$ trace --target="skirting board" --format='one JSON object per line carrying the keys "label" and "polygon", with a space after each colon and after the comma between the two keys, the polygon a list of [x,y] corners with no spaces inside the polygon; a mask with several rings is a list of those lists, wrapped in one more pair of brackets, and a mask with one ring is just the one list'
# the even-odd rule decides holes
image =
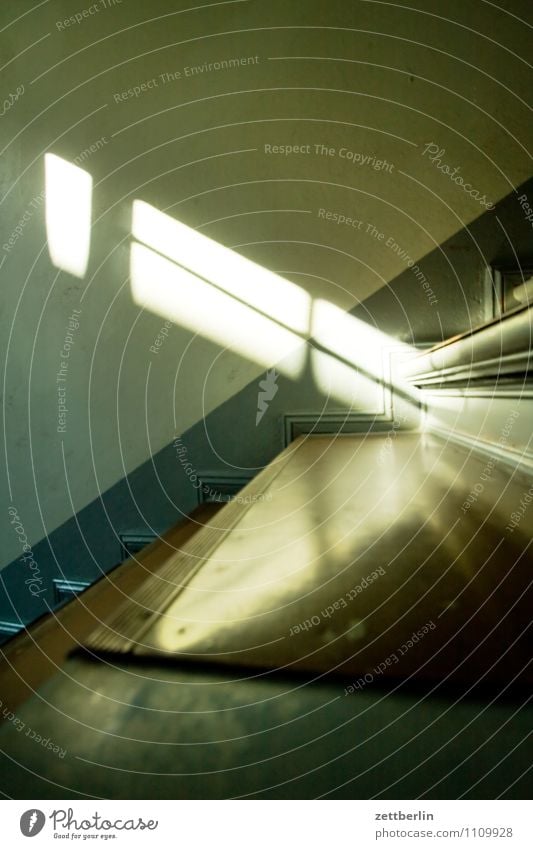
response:
{"label": "skirting board", "polygon": [[520,452],[462,433],[430,425],[424,428],[424,432],[429,433],[438,437],[457,444],[485,457],[496,457],[506,465],[516,471],[522,471],[529,472],[533,471],[533,452]]}

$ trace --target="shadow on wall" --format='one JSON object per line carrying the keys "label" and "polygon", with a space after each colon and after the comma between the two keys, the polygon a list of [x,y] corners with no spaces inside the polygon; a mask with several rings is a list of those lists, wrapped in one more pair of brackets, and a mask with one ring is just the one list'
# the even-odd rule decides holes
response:
{"label": "shadow on wall", "polygon": [[[181,436],[189,468],[253,477],[281,448],[281,415],[286,412],[313,412],[318,420],[325,411],[362,412],[364,430],[372,429],[382,412],[382,390],[386,382],[381,365],[381,348],[392,345],[409,352],[416,343],[434,341],[489,318],[484,273],[489,262],[505,264],[513,260],[512,246],[529,246],[529,226],[518,210],[516,193],[498,205],[496,217],[485,215],[420,261],[416,267],[430,285],[438,304],[424,297],[423,280],[411,267],[348,315],[323,299],[312,299],[306,290],[206,238],[139,200],[134,205],[131,252],[131,287],[135,302],[166,319],[171,327],[180,322],[192,335],[201,334],[222,348],[226,345],[264,369],[276,368],[275,388],[255,379],[220,404]],[[93,582],[120,560],[119,530],[143,529],[159,534],[192,510],[199,496],[174,444],[169,444],[32,548],[43,577],[44,594],[32,599],[21,585],[19,559],[2,570],[1,620],[29,622],[57,604],[53,594],[53,579],[59,577]],[[83,178],[83,211],[62,228],[72,195],[68,193],[47,208],[51,258],[71,273],[83,275],[89,249],[86,232],[90,202],[89,182]],[[408,319],[417,310],[429,318],[412,327]],[[272,396],[258,421],[261,393]],[[57,163],[48,171],[53,182],[63,167]],[[61,242],[68,232],[68,245]],[[395,336],[405,341],[399,347]]]}
{"label": "shadow on wall", "polygon": [[[428,280],[437,300],[433,307],[421,295],[422,280],[409,268],[353,310],[352,314],[361,320],[377,324],[383,332],[410,345],[433,344],[477,326],[492,318],[497,312],[493,283],[490,276],[490,268],[529,268],[533,267],[532,216],[529,221],[523,199],[533,198],[533,177],[498,203],[494,214],[484,214],[424,257],[418,264],[423,277]],[[411,319],[416,315],[416,323]]]}
{"label": "shadow on wall", "polygon": [[[168,324],[178,324],[195,338],[199,334],[222,350],[229,349],[259,367],[270,369],[259,385],[241,392],[240,401],[252,392],[255,408],[249,420],[257,430],[243,424],[239,429],[239,473],[245,480],[273,458],[281,446],[280,404],[301,405],[307,412],[334,408],[346,417],[355,411],[363,414],[366,429],[387,413],[383,400],[387,380],[382,367],[382,349],[395,341],[323,299],[312,299],[305,289],[250,261],[141,201],[133,202],[131,253],[131,294],[138,305],[158,314]],[[0,603],[0,620],[27,623],[56,605],[54,578],[91,583],[120,560],[119,530],[148,529],[158,534],[194,508],[197,497],[190,472],[191,466],[221,465],[221,457],[209,436],[209,417],[204,417],[181,444],[193,459],[185,464],[174,448],[162,450],[32,548],[32,556],[39,569],[39,593],[30,595],[20,581],[20,558],[2,570],[3,599]],[[86,275],[91,247],[92,178],[84,170],[48,153],[45,160],[46,190],[46,224],[50,259],[58,269],[81,279]],[[199,459],[194,459],[194,445],[202,431],[206,434]],[[223,408],[233,394],[229,385]],[[279,393],[278,376],[286,385]],[[267,414],[278,392],[277,405]],[[227,470],[227,455],[222,461]]]}

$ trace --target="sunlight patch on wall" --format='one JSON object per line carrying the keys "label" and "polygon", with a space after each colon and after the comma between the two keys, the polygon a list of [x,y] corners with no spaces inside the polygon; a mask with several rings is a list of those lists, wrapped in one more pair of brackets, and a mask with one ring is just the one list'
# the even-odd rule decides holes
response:
{"label": "sunlight patch on wall", "polygon": [[220,290],[196,275],[141,244],[134,242],[131,246],[130,267],[132,295],[135,303],[202,336],[263,366],[269,367],[275,362],[281,361],[279,368],[290,377],[297,378],[303,369],[305,357],[305,342],[297,335]]}
{"label": "sunlight patch on wall", "polygon": [[331,356],[318,357],[314,354],[312,360],[312,369],[316,385],[324,392],[329,385],[330,392],[344,402],[358,406],[359,402],[351,400],[360,393],[362,402],[370,398],[372,387],[376,388],[389,382],[394,383],[394,388],[415,406],[419,406],[419,391],[396,374],[393,379],[385,374],[384,357],[393,349],[396,357],[414,354],[417,350],[344,311],[328,301],[316,299],[312,308],[311,338]]}
{"label": "sunlight patch on wall", "polygon": [[[359,373],[355,367],[341,361],[333,355],[311,348],[311,368],[315,384],[322,394],[327,397],[332,397],[346,405],[349,410],[356,410],[368,411],[369,409],[378,411],[383,402],[383,394],[381,384]],[[376,355],[381,362],[381,352],[377,351]]]}
{"label": "sunlight patch on wall", "polygon": [[83,278],[86,272],[89,260],[91,229],[92,195],[92,177],[84,170],[51,153],[46,153],[45,159],[46,228],[49,254],[54,266],[79,278]]}
{"label": "sunlight patch on wall", "polygon": [[312,337],[323,347],[347,363],[353,364],[370,375],[381,379],[383,372],[380,353],[383,347],[394,345],[398,348],[409,348],[405,344],[398,341],[345,312],[338,307],[326,301],[319,299],[313,303],[313,316],[311,332]]}
{"label": "sunlight patch on wall", "polygon": [[[301,377],[308,362],[316,387],[324,394],[355,410],[379,410],[383,405],[383,387],[389,378],[384,375],[384,358],[391,349],[408,351],[412,349],[323,299],[313,299],[304,289],[251,261],[140,200],[134,200],[132,215],[131,276],[132,295],[137,304],[257,363],[268,368],[273,366],[294,379]],[[413,390],[407,389],[403,395],[413,397]]]}
{"label": "sunlight patch on wall", "polygon": [[132,233],[135,238],[170,259],[284,326],[301,334],[307,334],[309,329],[311,300],[309,295],[300,287],[283,278],[152,207],[143,201],[135,200],[133,204]]}

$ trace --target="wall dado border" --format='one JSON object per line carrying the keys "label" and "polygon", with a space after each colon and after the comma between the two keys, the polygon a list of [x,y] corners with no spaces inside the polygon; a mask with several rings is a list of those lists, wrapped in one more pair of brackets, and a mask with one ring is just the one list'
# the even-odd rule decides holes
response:
{"label": "wall dado border", "polygon": [[423,429],[479,452],[496,457],[513,468],[530,472],[533,467],[532,425],[533,421],[533,311],[531,307],[523,306],[472,331],[453,338],[408,361],[402,369],[404,378],[419,390],[423,406]]}
{"label": "wall dado border", "polygon": [[302,435],[319,434],[356,434],[388,431],[393,424],[400,430],[418,430],[420,426],[421,403],[417,393],[411,391],[406,382],[400,375],[404,364],[428,349],[428,345],[411,346],[392,344],[382,346],[376,357],[376,362],[380,361],[380,372],[373,378],[380,388],[378,404],[371,406],[358,405],[351,408],[287,412],[282,415],[282,448],[286,447],[295,439]]}
{"label": "wall dado border", "polygon": [[403,368],[404,377],[417,387],[461,385],[469,387],[480,379],[495,387],[502,377],[520,383],[526,378],[530,378],[533,371],[533,364],[531,360],[531,343],[533,336],[532,309],[528,307],[520,307],[509,314],[492,320],[470,332],[458,335],[409,360]]}

